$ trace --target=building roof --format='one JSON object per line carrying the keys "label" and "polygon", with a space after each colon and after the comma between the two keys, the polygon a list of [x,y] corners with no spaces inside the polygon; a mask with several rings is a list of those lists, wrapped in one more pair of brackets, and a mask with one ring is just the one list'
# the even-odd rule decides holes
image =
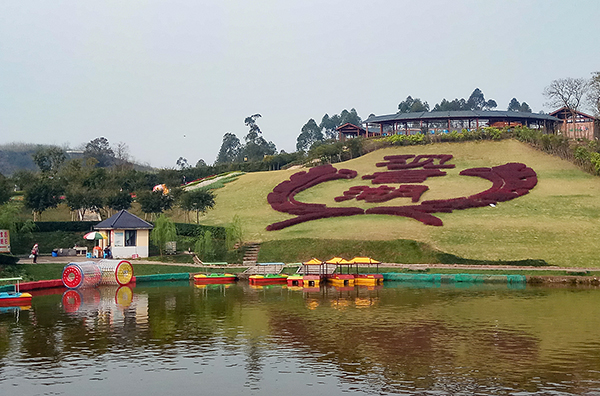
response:
{"label": "building roof", "polygon": [[355,130],[366,131],[365,129],[360,126],[357,126],[353,124],[350,123],[346,123],[336,128],[337,129],[335,130],[342,131],[342,132],[349,129],[351,130]]}
{"label": "building roof", "polygon": [[117,213],[111,217],[101,222],[94,226],[94,229],[98,230],[119,229],[152,229],[153,225],[132,214],[125,210],[122,210]]}
{"label": "building roof", "polygon": [[368,123],[375,123],[400,122],[418,120],[433,120],[464,119],[504,119],[537,120],[552,121],[556,122],[561,121],[557,118],[547,114],[530,113],[510,111],[486,111],[469,110],[467,111],[441,111],[400,113],[378,116],[372,116],[363,122]]}
{"label": "building roof", "polygon": [[[571,110],[565,106],[549,114],[552,116],[556,117],[560,119],[564,119],[571,118],[572,114],[571,116],[573,110]],[[595,118],[594,116],[584,113],[580,111],[574,111],[576,115],[580,118],[586,118],[590,120],[594,120]]]}

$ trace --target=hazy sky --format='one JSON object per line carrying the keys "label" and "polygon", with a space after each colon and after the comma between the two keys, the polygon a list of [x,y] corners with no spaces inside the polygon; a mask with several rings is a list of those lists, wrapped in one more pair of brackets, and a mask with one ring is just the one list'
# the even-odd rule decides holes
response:
{"label": "hazy sky", "polygon": [[242,1],[220,0],[107,0],[93,1],[71,0],[0,0],[0,144],[11,142],[44,143],[75,147],[104,135],[111,143],[126,142],[134,159],[163,167],[173,167],[181,155],[193,165],[200,158],[211,164],[215,159],[225,132],[235,133],[242,141],[247,131],[243,121],[246,116],[260,112],[259,124],[266,140],[272,140],[279,150],[293,151],[301,127],[312,117],[319,123],[325,112],[331,115],[354,107],[364,120],[371,114],[391,114],[408,94],[428,101],[432,106],[443,98],[468,97],[477,86],[504,111],[512,97],[528,103],[535,112],[546,110],[542,90],[554,79],[566,77],[589,77],[591,72],[600,71],[600,1],[510,0],[427,0],[415,1],[393,0],[320,0]]}

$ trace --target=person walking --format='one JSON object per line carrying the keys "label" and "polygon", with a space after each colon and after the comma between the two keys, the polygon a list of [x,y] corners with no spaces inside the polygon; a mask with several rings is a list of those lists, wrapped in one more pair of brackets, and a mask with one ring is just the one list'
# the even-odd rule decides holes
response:
{"label": "person walking", "polygon": [[39,248],[37,242],[33,247],[31,251],[31,255],[33,260],[33,263],[35,263],[37,262],[37,258],[39,254]]}

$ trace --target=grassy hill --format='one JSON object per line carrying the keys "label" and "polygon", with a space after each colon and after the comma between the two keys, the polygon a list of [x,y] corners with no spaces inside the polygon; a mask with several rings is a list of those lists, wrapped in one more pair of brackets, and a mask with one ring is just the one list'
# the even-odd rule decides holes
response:
{"label": "grassy hill", "polygon": [[[212,225],[226,225],[237,213],[243,220],[246,240],[261,241],[309,238],[361,240],[385,240],[408,239],[426,243],[435,249],[470,259],[497,260],[544,259],[550,264],[580,267],[600,267],[600,257],[595,249],[600,243],[600,179],[585,173],[569,162],[540,152],[513,139],[496,142],[487,141],[399,147],[383,149],[343,163],[335,164],[336,168],[348,168],[358,171],[356,179],[327,182],[298,194],[296,199],[306,202],[326,203],[330,206],[359,206],[365,208],[378,205],[361,203],[354,200],[338,203],[332,199],[354,185],[366,185],[367,181],[360,180],[362,175],[383,170],[374,166],[387,155],[400,154],[453,154],[456,168],[447,170],[448,176],[430,178],[424,183],[430,187],[420,200],[440,199],[467,196],[489,188],[490,182],[482,179],[458,175],[460,171],[468,168],[497,166],[510,162],[522,162],[535,170],[538,176],[538,184],[528,195],[491,207],[477,208],[437,214],[445,224],[441,227],[427,226],[413,219],[382,215],[367,215],[316,220],[297,225],[278,231],[266,231],[266,225],[293,217],[284,213],[274,211],[267,202],[266,197],[277,184],[287,179],[299,169],[245,174],[235,181],[216,191],[217,205],[202,218],[202,223]],[[411,201],[407,198],[398,198],[384,205],[406,205]]]}

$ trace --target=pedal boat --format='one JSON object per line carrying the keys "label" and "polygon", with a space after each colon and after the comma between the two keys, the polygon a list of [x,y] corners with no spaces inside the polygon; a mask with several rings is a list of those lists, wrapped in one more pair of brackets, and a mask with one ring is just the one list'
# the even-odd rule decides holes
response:
{"label": "pedal boat", "polygon": [[17,278],[6,278],[0,279],[0,281],[17,281],[14,292],[0,292],[0,307],[8,307],[29,306],[31,305],[32,295],[29,293],[23,293],[19,291],[19,281],[22,280],[22,276]]}
{"label": "pedal boat", "polygon": [[235,274],[225,273],[213,273],[209,274],[198,274],[194,275],[194,284],[218,284],[231,283],[235,282],[237,278]]}
{"label": "pedal boat", "polygon": [[286,284],[287,282],[288,275],[282,274],[268,274],[264,275],[250,275],[249,280],[250,285],[258,285],[279,284]]}

